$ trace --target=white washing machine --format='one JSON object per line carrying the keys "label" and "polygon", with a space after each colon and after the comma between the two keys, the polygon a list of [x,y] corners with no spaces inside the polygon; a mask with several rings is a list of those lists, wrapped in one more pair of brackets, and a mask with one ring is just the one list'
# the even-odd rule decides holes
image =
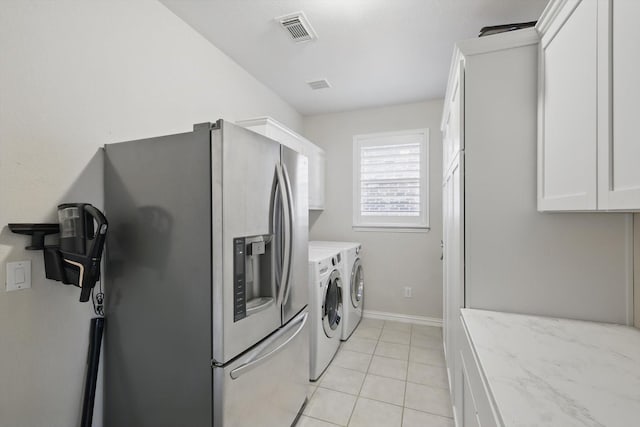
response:
{"label": "white washing machine", "polygon": [[337,352],[341,341],[343,314],[343,297],[341,267],[341,255],[338,250],[330,248],[313,248],[309,247],[310,316],[310,379],[315,382],[326,369]]}
{"label": "white washing machine", "polygon": [[343,305],[344,315],[342,323],[342,333],[341,340],[346,341],[358,326],[362,318],[364,298],[364,274],[361,259],[361,244],[356,242],[320,241],[313,241],[309,242],[310,251],[313,248],[330,248],[339,250],[342,255],[342,269],[341,271],[344,283],[343,290]]}

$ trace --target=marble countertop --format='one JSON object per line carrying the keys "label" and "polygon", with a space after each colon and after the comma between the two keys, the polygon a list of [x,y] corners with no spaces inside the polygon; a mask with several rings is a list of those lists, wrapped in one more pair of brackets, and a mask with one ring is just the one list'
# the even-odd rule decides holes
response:
{"label": "marble countertop", "polygon": [[587,426],[625,427],[640,426],[640,330],[627,326],[469,309],[461,309],[462,315],[495,405],[505,427],[555,426],[560,427]]}

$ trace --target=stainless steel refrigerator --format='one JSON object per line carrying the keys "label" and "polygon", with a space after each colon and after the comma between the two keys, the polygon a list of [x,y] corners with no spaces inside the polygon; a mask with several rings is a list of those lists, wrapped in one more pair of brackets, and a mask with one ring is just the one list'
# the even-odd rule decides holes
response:
{"label": "stainless steel refrigerator", "polygon": [[106,250],[105,421],[106,427],[144,426],[235,427],[264,426],[280,427],[293,425],[306,401],[308,370],[308,314],[307,254],[308,237],[307,158],[296,152],[253,132],[220,120],[215,123],[196,124],[192,132],[114,144],[105,145],[105,210],[111,226]]}

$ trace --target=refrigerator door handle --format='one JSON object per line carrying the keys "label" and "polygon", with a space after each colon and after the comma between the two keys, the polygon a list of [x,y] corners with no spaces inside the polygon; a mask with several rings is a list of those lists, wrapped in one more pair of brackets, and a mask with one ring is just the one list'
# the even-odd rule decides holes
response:
{"label": "refrigerator door handle", "polygon": [[277,300],[279,305],[283,305],[285,302],[285,295],[288,285],[290,273],[291,257],[291,241],[292,223],[290,195],[287,184],[285,180],[283,167],[279,162],[276,166],[276,173],[278,182],[278,186],[285,209],[283,209],[284,223],[284,230],[283,235],[285,243],[282,264],[282,270],[281,281]]}
{"label": "refrigerator door handle", "polygon": [[285,164],[282,165],[286,188],[288,195],[288,204],[287,208],[289,211],[289,230],[287,235],[286,242],[289,247],[289,257],[284,259],[287,264],[287,274],[285,292],[282,304],[286,305],[288,301],[291,287],[291,269],[292,267],[294,254],[292,249],[294,237],[293,235],[295,228],[294,219],[295,217],[294,212],[293,197],[290,178]]}
{"label": "refrigerator door handle", "polygon": [[[229,376],[234,380],[246,373],[258,367],[276,354],[288,345],[291,341],[295,339],[302,330],[306,324],[309,313],[305,311],[292,320],[288,325],[275,333],[252,352],[247,361],[231,371]],[[299,325],[291,335],[281,344],[274,349],[270,350],[272,345],[290,332],[297,325]]]}

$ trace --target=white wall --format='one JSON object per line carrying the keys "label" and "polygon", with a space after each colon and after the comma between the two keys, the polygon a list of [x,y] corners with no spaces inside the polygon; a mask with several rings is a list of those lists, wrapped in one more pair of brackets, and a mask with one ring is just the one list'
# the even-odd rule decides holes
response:
{"label": "white wall", "polygon": [[[65,427],[78,425],[88,337],[89,320],[92,316],[91,305],[78,303],[79,289],[44,279],[42,254],[23,250],[28,239],[10,233],[5,225],[10,222],[54,222],[56,205],[63,201],[87,201],[102,207],[102,161],[100,147],[107,143],[191,130],[193,124],[223,118],[232,120],[269,115],[299,132],[302,118],[289,106],[155,0],[123,1],[45,1],[5,0],[0,5],[0,275],[4,282],[6,261],[32,260],[33,289],[7,293],[0,285],[0,427],[30,426]],[[99,396],[96,418],[100,420],[101,400]]]}
{"label": "white wall", "polygon": [[[442,235],[441,195],[442,171],[441,133],[439,127],[443,104],[442,100],[424,102],[348,112],[305,117],[303,123],[304,135],[325,150],[327,158],[325,210],[321,213],[315,212],[310,215],[310,240],[330,240],[357,241],[363,243],[365,270],[365,310],[412,315],[442,319],[442,271],[440,242]],[[377,232],[352,231],[352,178],[353,150],[352,139],[354,135],[425,127],[430,129],[429,178],[430,187],[429,210],[431,230],[426,233]],[[413,288],[413,299],[403,298],[403,289],[406,285]]]}

